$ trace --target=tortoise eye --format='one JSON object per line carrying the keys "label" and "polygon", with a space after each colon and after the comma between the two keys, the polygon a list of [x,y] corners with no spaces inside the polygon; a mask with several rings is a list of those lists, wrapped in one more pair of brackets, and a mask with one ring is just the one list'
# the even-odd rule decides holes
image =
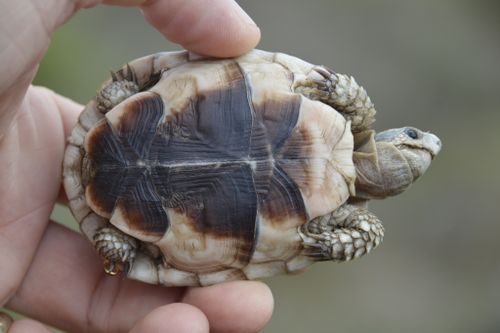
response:
{"label": "tortoise eye", "polygon": [[416,130],[412,128],[407,128],[405,131],[406,135],[412,139],[416,139],[418,138],[418,134]]}

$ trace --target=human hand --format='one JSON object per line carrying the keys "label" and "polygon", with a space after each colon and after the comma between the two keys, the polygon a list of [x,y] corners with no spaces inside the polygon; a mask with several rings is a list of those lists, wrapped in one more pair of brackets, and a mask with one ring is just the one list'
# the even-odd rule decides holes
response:
{"label": "human hand", "polygon": [[[2,72],[0,81],[0,304],[40,321],[73,332],[248,332],[256,332],[266,324],[271,315],[273,304],[271,293],[264,284],[256,282],[232,282],[204,288],[168,288],[148,285],[133,281],[109,277],[104,274],[100,261],[86,240],[78,234],[50,221],[49,217],[55,201],[64,202],[64,196],[60,194],[61,167],[66,139],[75,123],[82,106],[45,88],[32,86],[31,82],[55,29],[81,8],[100,4],[99,0],[18,0],[2,2],[0,6],[0,61]],[[237,5],[231,0],[107,0],[108,4],[140,6],[147,20],[169,39],[195,52],[216,56],[235,56],[251,49],[259,41],[259,30]],[[14,323],[8,332],[48,332],[47,328],[35,320],[25,319]]]}

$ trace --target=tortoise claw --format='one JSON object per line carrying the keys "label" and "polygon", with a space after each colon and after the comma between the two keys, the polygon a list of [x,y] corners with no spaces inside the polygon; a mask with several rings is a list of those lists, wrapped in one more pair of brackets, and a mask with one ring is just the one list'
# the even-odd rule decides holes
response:
{"label": "tortoise claw", "polygon": [[97,251],[103,260],[104,270],[108,274],[114,276],[123,272],[128,273],[132,263],[135,258],[137,247],[138,246],[136,240],[129,236],[114,228],[104,227],[97,232],[94,237],[95,246]]}
{"label": "tortoise claw", "polygon": [[105,273],[111,276],[115,276],[121,273],[125,273],[127,275],[131,266],[130,265],[127,261],[119,262],[113,261],[115,260],[104,259],[103,262],[103,266]]}
{"label": "tortoise claw", "polygon": [[111,260],[104,259],[103,262],[103,267],[105,272],[109,275],[114,276],[120,273],[121,271],[121,270],[115,262]]}
{"label": "tortoise claw", "polygon": [[360,86],[353,77],[346,75],[337,73],[327,67],[321,66],[315,66],[311,71],[307,78],[297,83],[295,87],[295,91],[302,94],[310,99],[317,100],[329,105],[342,114],[346,119],[351,121],[351,129],[353,133],[361,132],[370,129],[372,124],[375,120],[374,116],[376,112],[374,106],[364,88]]}
{"label": "tortoise claw", "polygon": [[138,82],[137,77],[135,72],[129,64],[127,63],[126,67],[127,69],[127,73],[126,78],[127,80],[135,83],[138,84]]}
{"label": "tortoise claw", "polygon": [[329,79],[336,74],[334,71],[324,66],[316,66],[314,69],[317,73],[324,77],[324,79]]}
{"label": "tortoise claw", "polygon": [[312,79],[314,80],[310,80],[310,81],[314,87],[324,92],[328,92],[327,93],[331,92],[332,88],[332,84],[331,81],[327,80],[322,80]]}
{"label": "tortoise claw", "polygon": [[138,84],[137,76],[135,72],[129,64],[127,64],[126,67],[126,74],[124,73],[125,71],[123,68],[115,72],[116,71],[110,71],[111,79],[112,77],[112,82],[125,81],[129,81]]}
{"label": "tortoise claw", "polygon": [[119,80],[116,72],[112,71],[110,71],[110,74],[113,82],[117,82]]}
{"label": "tortoise claw", "polygon": [[318,243],[314,243],[310,244],[305,244],[302,254],[314,260],[315,261],[323,261],[330,260],[329,256],[325,255],[326,251],[326,249]]}

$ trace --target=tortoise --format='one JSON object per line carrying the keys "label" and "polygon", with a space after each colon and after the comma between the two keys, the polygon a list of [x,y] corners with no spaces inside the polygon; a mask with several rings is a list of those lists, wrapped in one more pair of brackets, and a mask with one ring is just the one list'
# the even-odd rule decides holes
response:
{"label": "tortoise", "polygon": [[282,53],[254,50],[238,58],[220,59],[202,56],[187,51],[163,52],[136,59],[112,74],[81,114],[69,138],[63,165],[64,185],[73,214],[103,260],[105,272],[113,275],[121,273],[132,279],[168,286],[204,286],[237,279],[258,279],[278,274],[300,272],[316,261],[347,261],[368,253],[382,241],[384,230],[380,220],[366,208],[367,201],[399,194],[424,173],[441,148],[441,142],[437,136],[412,127],[386,130],[377,134],[371,129],[376,110],[366,92],[353,78]]}

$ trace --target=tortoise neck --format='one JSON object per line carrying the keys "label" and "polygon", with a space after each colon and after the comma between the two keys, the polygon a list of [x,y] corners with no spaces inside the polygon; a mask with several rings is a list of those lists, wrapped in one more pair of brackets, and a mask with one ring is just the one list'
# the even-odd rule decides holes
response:
{"label": "tortoise neck", "polygon": [[375,132],[371,130],[355,134],[354,142],[355,140],[353,158],[356,169],[356,181],[355,183],[356,193],[355,197],[359,199],[381,199],[402,193],[415,179],[407,160],[398,147],[388,142],[379,142],[375,141]]}

